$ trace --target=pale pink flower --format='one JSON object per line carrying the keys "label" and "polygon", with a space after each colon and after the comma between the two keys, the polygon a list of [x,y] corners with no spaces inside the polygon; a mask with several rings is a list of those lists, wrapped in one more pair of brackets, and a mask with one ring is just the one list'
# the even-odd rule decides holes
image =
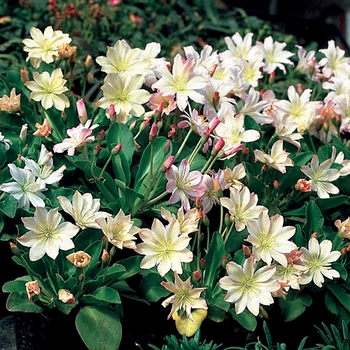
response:
{"label": "pale pink flower", "polygon": [[190,209],[189,199],[194,200],[198,197],[200,197],[205,193],[205,188],[202,183],[202,174],[198,171],[190,171],[190,166],[185,158],[183,159],[178,167],[174,165],[170,166],[172,167],[166,171],[166,178],[168,182],[166,186],[166,191],[172,194],[171,195],[169,202],[173,204],[180,200],[183,206],[186,211]]}
{"label": "pale pink flower", "polygon": [[99,126],[98,124],[94,124],[94,125],[90,127],[92,120],[90,119],[84,124],[86,125],[81,124],[76,127],[67,130],[67,135],[68,133],[69,138],[64,139],[62,142],[57,144],[53,146],[53,151],[57,153],[62,153],[68,149],[68,156],[73,156],[76,149],[83,147],[85,143],[94,141],[96,139],[93,135],[91,136],[93,130]]}

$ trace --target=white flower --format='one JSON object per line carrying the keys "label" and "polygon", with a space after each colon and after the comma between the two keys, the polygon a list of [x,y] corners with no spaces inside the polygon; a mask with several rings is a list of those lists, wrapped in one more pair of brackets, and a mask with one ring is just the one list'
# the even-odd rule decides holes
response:
{"label": "white flower", "polygon": [[31,171],[37,179],[36,180],[41,187],[45,187],[47,183],[52,185],[57,186],[59,181],[62,179],[64,170],[67,168],[64,164],[58,169],[54,171],[53,169],[52,152],[48,152],[45,146],[42,144],[39,158],[37,163],[31,159],[27,159],[26,157],[22,157],[22,159],[25,163],[25,168]]}
{"label": "white flower", "polygon": [[18,208],[23,208],[29,211],[30,203],[34,206],[45,206],[43,199],[47,198],[41,192],[47,189],[41,185],[37,183],[34,175],[30,170],[24,169],[19,168],[13,164],[8,164],[11,176],[16,181],[14,182],[5,183],[0,186],[0,190],[8,193],[18,200]]}
{"label": "white flower", "polygon": [[302,284],[308,284],[312,280],[315,284],[317,286],[321,288],[324,281],[324,277],[331,279],[340,277],[339,272],[331,268],[331,263],[337,260],[341,256],[341,252],[337,251],[332,251],[332,241],[328,240],[323,240],[320,244],[316,238],[312,237],[309,241],[308,245],[308,249],[301,247],[300,249],[302,252],[301,259],[304,263],[304,265],[308,268],[308,272],[300,276],[299,283]]}
{"label": "white flower", "polygon": [[237,231],[242,231],[246,226],[249,221],[256,220],[261,212],[268,210],[263,206],[257,205],[258,200],[258,196],[254,193],[250,193],[249,188],[245,186],[241,190],[233,187],[229,187],[230,193],[230,198],[222,197],[220,200],[221,205],[228,209],[230,214],[230,219],[235,221],[235,227]]}
{"label": "white flower", "polygon": [[186,235],[181,233],[180,223],[176,220],[172,221],[165,227],[158,219],[154,219],[151,229],[144,228],[140,231],[139,235],[143,242],[137,245],[136,253],[145,255],[141,262],[140,267],[143,269],[149,269],[156,266],[160,275],[163,276],[170,270],[181,274],[183,270],[181,264],[183,262],[191,262],[193,258],[193,253],[187,248],[191,238]]}
{"label": "white flower", "polygon": [[0,142],[4,144],[5,146],[5,150],[9,150],[11,145],[12,145],[12,141],[8,140],[10,139],[5,139],[5,138],[0,131]]}
{"label": "white flower", "polygon": [[339,170],[330,168],[333,163],[333,159],[331,158],[326,160],[320,164],[317,155],[314,155],[311,160],[310,166],[303,166],[299,169],[310,178],[310,184],[312,190],[317,192],[317,195],[321,198],[330,198],[329,193],[334,194],[339,193],[339,189],[334,185],[331,182],[339,178],[340,174]]}
{"label": "white flower", "polygon": [[191,309],[209,309],[205,300],[199,296],[207,288],[193,288],[190,282],[190,276],[186,281],[182,281],[179,277],[175,271],[174,275],[175,283],[162,281],[161,284],[163,287],[174,294],[162,302],[162,306],[165,307],[172,303],[171,311],[168,316],[168,320],[171,316],[171,315],[179,310],[184,310],[188,318],[193,321],[193,318],[191,313]]}
{"label": "white flower", "polygon": [[287,226],[283,227],[283,218],[281,215],[277,214],[270,218],[269,217],[267,211],[262,211],[259,215],[256,221],[251,221],[247,222],[247,227],[249,234],[246,240],[253,245],[253,255],[257,261],[262,260],[270,266],[273,259],[285,267],[287,266],[287,259],[285,254],[289,253],[297,248],[295,244],[289,240],[295,233],[295,228],[291,226]]}
{"label": "white flower", "polygon": [[82,229],[89,228],[94,228],[99,229],[100,227],[96,220],[100,218],[106,218],[111,215],[109,213],[99,211],[100,207],[100,200],[92,197],[91,193],[87,193],[81,194],[77,191],[75,191],[71,203],[65,196],[58,196],[57,198],[63,210],[67,213],[74,219],[76,224]]}
{"label": "white flower", "polygon": [[286,70],[283,64],[293,65],[293,62],[289,58],[295,54],[286,50],[284,50],[286,43],[273,42],[272,36],[268,36],[270,37],[265,38],[264,43],[257,43],[258,48],[259,48],[263,55],[265,60],[265,66],[263,70],[268,74],[272,73],[277,68],[281,69],[285,75]]}
{"label": "white flower", "polygon": [[256,263],[253,256],[245,260],[243,267],[232,261],[227,264],[226,268],[228,276],[223,277],[219,280],[219,284],[222,289],[227,290],[227,293],[223,300],[231,303],[235,303],[235,308],[236,314],[242,313],[247,308],[253,315],[257,316],[259,313],[259,308],[260,304],[265,305],[270,305],[274,302],[271,293],[280,289],[280,284],[274,277],[276,268],[272,266],[265,266],[255,271],[255,265]]}
{"label": "white flower", "polygon": [[26,247],[30,247],[29,255],[30,261],[36,261],[42,258],[46,254],[54,260],[59,255],[59,250],[68,250],[74,248],[74,244],[71,238],[75,236],[79,231],[79,227],[76,226],[69,222],[65,222],[61,223],[62,216],[58,212],[57,208],[47,211],[44,207],[38,206],[36,209],[33,217],[22,218],[23,224],[29,231],[16,240]]}
{"label": "white flower", "polygon": [[100,217],[96,219],[97,224],[98,224],[110,243],[120,249],[123,249],[123,247],[131,249],[135,249],[136,245],[134,241],[136,240],[135,234],[141,230],[134,225],[132,220],[130,220],[131,215],[125,215],[121,208],[118,213],[114,218],[109,215],[105,218],[106,217]]}

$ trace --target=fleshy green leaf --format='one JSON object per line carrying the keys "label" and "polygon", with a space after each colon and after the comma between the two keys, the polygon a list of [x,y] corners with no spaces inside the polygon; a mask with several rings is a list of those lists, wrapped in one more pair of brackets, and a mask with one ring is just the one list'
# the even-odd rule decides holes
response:
{"label": "fleshy green leaf", "polygon": [[75,321],[78,332],[88,349],[93,350],[97,349],[102,350],[113,350],[118,349],[121,341],[122,333],[122,327],[118,315],[111,311],[105,308],[100,308],[90,305],[80,308]]}
{"label": "fleshy green leaf", "polygon": [[10,294],[6,303],[7,310],[11,311],[12,312],[28,312],[39,313],[43,312],[43,308],[37,305],[33,302],[28,300],[28,297],[26,292],[19,292],[15,291],[11,293]]}

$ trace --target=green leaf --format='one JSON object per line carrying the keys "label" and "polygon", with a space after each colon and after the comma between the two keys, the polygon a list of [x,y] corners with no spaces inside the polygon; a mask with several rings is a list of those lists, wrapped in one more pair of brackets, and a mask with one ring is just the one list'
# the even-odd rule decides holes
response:
{"label": "green leaf", "polygon": [[229,311],[232,317],[247,330],[253,331],[256,329],[257,325],[257,321],[255,316],[247,310],[244,310],[242,313],[238,314],[237,315],[234,308],[231,308]]}
{"label": "green leaf", "polygon": [[213,321],[216,322],[222,322],[225,320],[226,316],[226,312],[220,308],[219,308],[212,304],[213,305],[209,305],[207,317]]}
{"label": "green leaf", "polygon": [[163,297],[169,296],[169,292],[159,284],[163,281],[159,274],[155,273],[149,273],[141,279],[139,286],[141,296],[145,297],[148,301],[152,302],[156,302]]}
{"label": "green leaf", "polygon": [[335,196],[332,196],[334,197],[324,199],[318,198],[315,199],[315,202],[322,212],[323,211],[324,211],[335,208],[341,206],[339,205],[349,204],[349,197],[344,195],[339,195]]}
{"label": "green leaf", "polygon": [[218,277],[217,270],[221,268],[222,258],[225,254],[224,243],[221,234],[218,232],[214,232],[207,254],[205,256],[205,269],[204,286],[213,288],[215,279],[219,278]]}
{"label": "green leaf", "polygon": [[290,291],[285,299],[281,298],[278,298],[281,309],[281,313],[285,321],[288,322],[293,320],[300,316],[305,310],[308,305],[309,307],[312,303],[312,298],[308,295],[304,294],[302,295],[294,293],[296,292]]}
{"label": "green leaf", "polygon": [[26,292],[25,283],[33,280],[32,279],[29,275],[25,275],[27,276],[22,276],[12,281],[9,281],[5,283],[2,287],[2,291],[5,293],[10,293],[15,291],[22,292]]}
{"label": "green leaf", "polygon": [[44,311],[44,309],[33,302],[28,300],[28,297],[26,292],[21,292],[13,291],[15,292],[11,292],[7,300],[6,304],[7,310],[11,311],[12,312],[27,312],[40,313]]}
{"label": "green leaf", "polygon": [[[139,166],[138,171],[136,175],[134,188],[136,192],[143,194],[147,193],[146,192],[148,187],[152,185],[150,177],[151,151],[151,147],[154,147],[153,158],[152,156],[153,168],[154,172],[160,164],[165,161],[165,157],[163,149],[168,139],[162,136],[157,138],[156,142],[153,145],[149,144],[145,149],[142,155]],[[172,151],[172,145],[170,145],[170,150],[169,155]]]}
{"label": "green leaf", "polygon": [[328,284],[327,287],[331,293],[335,296],[338,301],[347,311],[349,314],[350,312],[350,296],[346,289],[339,285],[334,285]]}
{"label": "green leaf", "polygon": [[121,300],[118,292],[115,290],[111,288],[106,286],[103,286],[99,288],[93,293],[93,296],[100,300],[105,301],[108,303],[119,304],[121,303]]}
{"label": "green leaf", "polygon": [[122,326],[119,317],[113,312],[105,308],[100,308],[89,305],[80,309],[76,317],[76,322],[77,331],[87,347],[91,350],[113,350],[118,349],[121,341],[122,333]]}
{"label": "green leaf", "polygon": [[14,218],[17,210],[17,200],[11,195],[6,195],[4,200],[0,202],[0,211],[10,218]]}
{"label": "green leaf", "polygon": [[310,237],[315,231],[319,234],[321,234],[323,230],[324,217],[323,217],[322,213],[319,208],[315,202],[316,201],[311,201],[307,204],[306,211],[306,217],[307,221],[305,225],[304,224],[303,229]]}

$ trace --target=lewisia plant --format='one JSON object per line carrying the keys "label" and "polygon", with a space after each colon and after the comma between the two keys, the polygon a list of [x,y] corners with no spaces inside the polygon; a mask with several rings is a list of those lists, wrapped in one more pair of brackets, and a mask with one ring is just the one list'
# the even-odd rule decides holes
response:
{"label": "lewisia plant", "polygon": [[48,27],[43,33],[34,27],[30,32],[31,38],[23,41],[28,57],[26,66],[20,71],[10,71],[0,79],[0,219],[1,239],[9,241],[16,262],[24,268],[26,274],[3,285],[3,292],[9,293],[7,307],[10,311],[42,313],[55,308],[66,314],[74,313],[77,330],[88,349],[118,349],[122,340],[124,298],[164,305],[169,313],[162,322],[175,323],[179,333],[191,336],[206,322],[229,322],[251,331],[277,307],[284,321],[296,320],[315,299],[338,320],[350,321],[349,278],[350,203],[349,198],[350,150],[348,142],[350,129],[350,60],[331,40],[326,49],[307,52],[301,45],[289,50],[271,37],[253,44],[252,34],[225,37],[227,49],[220,53],[207,44],[199,53],[192,47],[183,47],[183,53],[171,58],[159,57],[161,46],[151,42],[143,48],[131,48],[125,40],[118,40],[102,57],[83,57],[67,35]]}

